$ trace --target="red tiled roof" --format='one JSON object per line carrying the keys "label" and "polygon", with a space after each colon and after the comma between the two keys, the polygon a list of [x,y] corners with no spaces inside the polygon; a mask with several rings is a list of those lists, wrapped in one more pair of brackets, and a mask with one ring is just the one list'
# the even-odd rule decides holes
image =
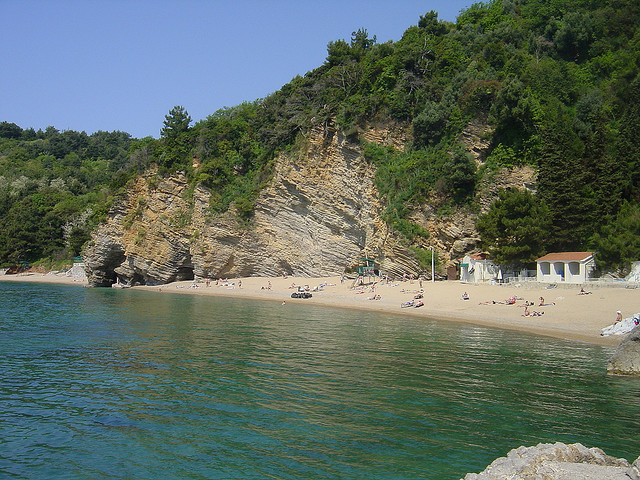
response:
{"label": "red tiled roof", "polygon": [[582,261],[587,259],[596,252],[559,252],[557,253],[550,253],[541,257],[536,260],[537,262],[546,261]]}

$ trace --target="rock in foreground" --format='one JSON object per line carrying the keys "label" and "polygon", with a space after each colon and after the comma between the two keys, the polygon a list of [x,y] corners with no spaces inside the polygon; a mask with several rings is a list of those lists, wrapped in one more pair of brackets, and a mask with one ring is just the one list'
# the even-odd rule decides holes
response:
{"label": "rock in foreground", "polygon": [[465,476],[464,480],[590,480],[640,480],[637,467],[638,459],[631,468],[627,460],[608,456],[600,448],[588,448],[579,443],[568,445],[559,442],[554,444],[539,444],[533,447],[520,447],[509,452],[506,457],[498,458],[479,474],[470,473]]}
{"label": "rock in foreground", "polygon": [[640,375],[640,328],[636,327],[621,341],[614,354],[607,364],[607,372],[611,374],[630,375]]}

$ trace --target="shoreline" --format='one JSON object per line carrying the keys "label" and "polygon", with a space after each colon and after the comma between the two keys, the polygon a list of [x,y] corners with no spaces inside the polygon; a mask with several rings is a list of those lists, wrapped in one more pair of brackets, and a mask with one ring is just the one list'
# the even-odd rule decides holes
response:
{"label": "shoreline", "polygon": [[[245,298],[278,302],[278,308],[286,308],[287,304],[299,303],[403,315],[510,330],[568,340],[607,346],[617,346],[625,335],[600,336],[601,329],[613,323],[618,309],[627,318],[640,311],[640,297],[635,289],[593,285],[590,295],[579,295],[580,286],[564,285],[550,289],[540,284],[503,285],[465,284],[455,281],[422,282],[424,307],[416,308],[401,308],[401,304],[412,299],[421,290],[418,280],[391,282],[387,285],[376,284],[372,292],[370,283],[352,290],[353,279],[340,282],[340,277],[314,278],[289,277],[245,277],[228,280],[228,285],[224,286],[214,281],[207,287],[205,282],[182,281],[159,286],[135,286],[134,290]],[[87,285],[86,280],[57,274],[26,273],[15,275],[0,275],[0,281],[8,281]],[[312,291],[313,297],[306,299],[291,299],[292,285],[308,285],[311,290],[325,283],[320,291]],[[532,303],[528,310],[543,313],[539,316],[523,316],[525,300]],[[505,304],[505,300],[514,296],[518,299],[514,305]],[[539,306],[539,297],[545,298],[544,306]],[[461,299],[464,292],[469,294],[469,300]],[[379,300],[367,300],[377,295],[381,296]]]}

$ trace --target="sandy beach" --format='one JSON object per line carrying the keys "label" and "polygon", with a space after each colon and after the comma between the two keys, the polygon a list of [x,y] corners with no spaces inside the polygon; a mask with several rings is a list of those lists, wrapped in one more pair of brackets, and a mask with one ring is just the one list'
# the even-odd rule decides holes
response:
{"label": "sandy beach", "polygon": [[[423,317],[514,330],[570,340],[606,345],[617,345],[623,336],[615,335],[604,337],[600,335],[601,329],[613,323],[617,310],[621,310],[624,318],[640,312],[640,290],[611,286],[588,286],[590,294],[581,295],[579,286],[562,285],[555,288],[547,288],[541,284],[509,284],[503,285],[465,284],[455,281],[422,282],[423,299],[413,300],[422,290],[417,280],[399,281],[353,288],[353,280],[340,281],[340,277],[318,278],[278,278],[246,277],[217,282],[212,280],[208,287],[205,282],[195,284],[191,281],[177,282],[158,287],[140,286],[134,289],[174,293],[249,298],[277,302],[277,309],[295,303],[332,306]],[[27,273],[16,275],[1,275],[0,280],[84,285],[86,281],[58,274]],[[307,299],[290,298],[295,286],[309,287],[313,296]],[[423,302],[423,307],[402,308],[401,304],[411,300]],[[523,316],[526,302],[530,302],[529,312],[540,312],[539,316]],[[508,304],[507,299],[516,297],[515,304]],[[470,297],[467,301],[461,298],[466,291]],[[540,307],[540,296],[545,300]]]}

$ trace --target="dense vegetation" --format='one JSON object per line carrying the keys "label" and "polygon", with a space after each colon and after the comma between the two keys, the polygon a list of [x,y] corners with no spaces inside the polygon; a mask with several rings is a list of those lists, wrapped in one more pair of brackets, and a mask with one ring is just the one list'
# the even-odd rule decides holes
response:
{"label": "dense vegetation", "polygon": [[[636,0],[496,0],[472,5],[453,23],[439,21],[435,12],[426,13],[396,42],[379,43],[364,28],[353,32],[351,39],[329,42],[325,64],[293,80],[269,97],[220,111],[193,125],[184,108],[176,107],[166,116],[160,139],[134,140],[122,132],[85,133],[24,130],[5,121],[0,127],[0,212],[4,227],[0,241],[0,263],[74,253],[104,210],[105,203],[137,172],[156,164],[160,174],[178,170],[186,171],[193,185],[203,184],[213,191],[211,211],[225,211],[232,205],[242,221],[250,223],[255,197],[268,179],[276,153],[295,147],[314,128],[323,128],[328,136],[338,129],[357,141],[360,127],[372,121],[392,121],[411,128],[414,142],[401,152],[375,144],[362,144],[366,159],[377,166],[377,185],[386,202],[385,219],[414,246],[428,234],[408,219],[412,208],[435,200],[442,214],[451,208],[465,208],[474,213],[473,200],[479,177],[490,177],[495,168],[532,165],[539,173],[536,193],[505,192],[478,225],[484,244],[500,262],[527,262],[545,251],[597,249],[600,267],[617,269],[640,257],[640,204],[640,148],[634,138],[640,130],[640,6]],[[471,120],[492,126],[489,153],[480,170],[460,145],[461,132]]]}
{"label": "dense vegetation", "polygon": [[8,265],[46,259],[51,262],[67,260],[79,254],[82,246],[89,237],[90,230],[104,215],[119,187],[119,177],[130,161],[129,149],[133,143],[130,135],[122,132],[97,132],[91,135],[70,131],[61,132],[50,126],[44,131],[25,130],[14,124],[3,121],[0,125],[0,216],[2,227],[0,231],[0,264]]}

